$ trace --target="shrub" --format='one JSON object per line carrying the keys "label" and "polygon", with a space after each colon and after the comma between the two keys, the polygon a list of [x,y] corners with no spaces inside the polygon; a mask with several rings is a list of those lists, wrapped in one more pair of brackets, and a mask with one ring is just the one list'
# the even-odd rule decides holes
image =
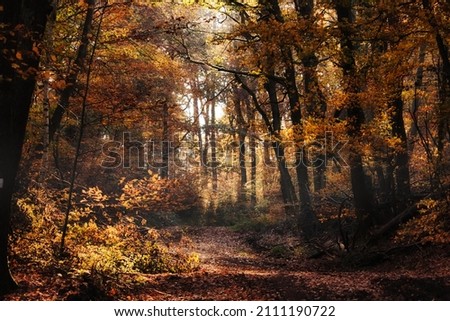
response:
{"label": "shrub", "polygon": [[185,249],[169,250],[171,245],[160,240],[158,231],[147,227],[145,220],[139,218],[139,225],[135,218],[119,213],[113,222],[106,214],[106,207],[111,206],[117,210],[116,205],[110,204],[99,188],[91,188],[75,196],[74,208],[71,213],[65,249],[68,255],[63,259],[58,256],[61,237],[60,226],[62,225],[64,204],[59,203],[64,197],[64,191],[59,191],[46,189],[30,188],[27,195],[18,199],[17,203],[20,210],[26,218],[27,226],[15,231],[12,247],[14,257],[42,267],[56,265],[76,275],[82,275],[95,273],[112,277],[122,274],[151,273],[175,273],[192,271],[198,268],[200,264],[198,254],[190,253]]}
{"label": "shrub", "polygon": [[413,243],[418,242],[423,244],[426,243],[432,243],[441,244],[450,242],[450,221],[448,205],[445,200],[441,200],[425,199],[420,202],[419,207],[419,216],[410,220],[403,225],[395,237],[396,242],[400,242]]}
{"label": "shrub", "polygon": [[70,237],[67,243],[68,248],[78,259],[77,265],[79,272],[87,272],[93,269],[107,275],[115,275],[123,273],[176,273],[193,271],[199,267],[199,259],[197,254],[188,252],[181,249],[177,251],[170,251],[166,245],[159,241],[159,234],[156,230],[140,227],[130,217],[123,217],[121,221],[112,226],[99,227],[93,221],[72,227]]}
{"label": "shrub", "polygon": [[199,199],[196,189],[188,180],[170,179],[163,179],[156,175],[150,174],[149,178],[135,179],[131,180],[124,185],[122,194],[119,199],[120,204],[127,210],[139,210],[143,212],[150,213],[170,212],[174,213],[187,211],[198,207]]}

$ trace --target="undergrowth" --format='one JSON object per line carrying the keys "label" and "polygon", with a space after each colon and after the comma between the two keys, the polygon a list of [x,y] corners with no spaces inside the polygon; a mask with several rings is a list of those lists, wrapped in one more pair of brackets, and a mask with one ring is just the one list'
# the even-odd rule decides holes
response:
{"label": "undergrowth", "polygon": [[422,200],[419,204],[419,215],[403,224],[396,234],[394,240],[398,243],[410,243],[433,244],[446,244],[450,243],[450,207],[449,205],[450,195],[447,195],[448,200],[444,199],[437,200],[429,198]]}
{"label": "undergrowth", "polygon": [[22,224],[14,231],[11,242],[11,254],[18,261],[44,268],[55,268],[66,271],[68,276],[85,278],[89,276],[97,278],[105,276],[109,279],[121,280],[123,275],[134,275],[164,273],[180,273],[193,271],[199,268],[200,262],[198,254],[189,252],[185,246],[177,246],[162,239],[158,230],[148,227],[146,220],[117,213],[112,220],[105,211],[98,212],[100,202],[107,203],[102,195],[97,195],[98,203],[92,202],[92,198],[82,197],[82,202],[78,202],[71,213],[64,255],[60,255],[59,250],[61,239],[61,228],[63,217],[60,203],[56,200],[61,199],[61,192],[49,193],[37,188],[29,190],[26,197],[19,198],[17,202],[19,212],[16,216],[21,217]]}

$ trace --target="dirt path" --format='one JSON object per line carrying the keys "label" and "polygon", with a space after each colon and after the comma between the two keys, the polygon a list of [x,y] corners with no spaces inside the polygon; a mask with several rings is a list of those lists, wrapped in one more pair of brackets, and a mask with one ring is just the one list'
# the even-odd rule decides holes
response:
{"label": "dirt path", "polygon": [[192,241],[192,245],[193,251],[198,253],[202,262],[202,271],[212,273],[239,273],[243,274],[266,273],[275,273],[270,269],[268,269],[267,264],[262,256],[254,251],[245,240],[243,236],[238,233],[232,232],[229,228],[223,227],[210,227],[192,230],[189,236]]}
{"label": "dirt path", "polygon": [[394,265],[385,265],[375,268],[351,271],[323,269],[312,260],[296,261],[269,258],[253,249],[247,244],[245,235],[240,234],[223,227],[204,227],[206,228],[191,229],[187,232],[191,248],[199,254],[202,261],[202,268],[198,272],[181,275],[163,275],[149,276],[147,283],[132,294],[133,299],[148,300],[347,300],[378,300],[382,299],[399,300],[450,300],[450,284],[449,257],[431,262],[432,258],[424,256],[424,262],[416,262],[416,265],[402,268]]}

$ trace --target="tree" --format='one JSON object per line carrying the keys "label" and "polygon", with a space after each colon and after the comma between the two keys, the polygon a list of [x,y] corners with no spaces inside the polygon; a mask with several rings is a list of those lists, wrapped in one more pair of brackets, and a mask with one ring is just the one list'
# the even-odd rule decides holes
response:
{"label": "tree", "polygon": [[[303,74],[303,85],[305,100],[305,107],[308,114],[319,119],[324,119],[327,108],[327,103],[319,84],[317,69],[319,64],[319,59],[315,49],[319,46],[315,43],[323,41],[319,35],[315,21],[314,13],[315,5],[313,0],[298,0],[294,2],[299,21],[305,25],[301,30],[303,41],[295,46],[297,51],[304,69]],[[325,155],[322,153],[317,156],[317,165],[314,166],[313,181],[314,191],[318,191],[324,188],[326,184],[325,176],[326,166]]]}
{"label": "tree", "polygon": [[[283,69],[284,79],[283,84],[286,89],[289,102],[290,119],[296,133],[297,145],[295,149],[295,157],[296,159],[295,166],[299,191],[300,210],[297,215],[299,228],[304,232],[305,236],[310,237],[314,234],[314,226],[316,223],[316,217],[312,207],[309,189],[309,179],[305,151],[304,147],[302,119],[303,118],[302,111],[300,104],[300,94],[297,83],[297,73],[295,66],[294,59],[291,46],[282,43],[280,48],[281,60],[284,70]],[[282,26],[285,21],[279,5],[278,0],[271,0],[269,1],[262,1],[264,18],[269,24],[275,21]],[[270,97],[270,89],[275,91],[275,85],[270,86],[266,86]],[[270,79],[267,84],[270,85],[271,81]],[[308,77],[308,81],[312,80]]]}
{"label": "tree", "polygon": [[434,10],[444,13],[447,12],[447,16],[443,15],[442,20],[448,19],[448,12],[449,6],[448,2],[440,4],[438,1],[422,0],[422,5],[425,12],[426,19],[430,27],[436,43],[442,65],[440,73],[439,90],[440,102],[438,106],[438,133],[437,142],[438,156],[436,173],[438,177],[438,184],[441,184],[439,177],[442,165],[442,156],[447,135],[449,131],[448,129],[450,116],[450,67],[449,46],[445,38],[445,29],[448,33],[448,28],[442,27],[439,24]]}
{"label": "tree", "polygon": [[[365,116],[359,100],[358,94],[361,90],[361,85],[359,82],[355,54],[356,56],[356,46],[353,39],[354,26],[355,18],[351,1],[340,1],[338,0],[334,3],[337,16],[341,51],[340,63],[343,73],[343,86],[345,91],[348,96],[347,110],[348,124],[347,131],[350,138],[355,142],[361,133],[361,128],[365,120]],[[360,220],[372,213],[372,192],[366,181],[366,175],[364,170],[361,152],[353,143],[349,159],[352,190],[354,198],[354,203],[357,215]]]}
{"label": "tree", "polygon": [[239,141],[239,147],[238,145],[239,155],[240,181],[238,195],[239,193],[239,201],[246,201],[246,187],[248,178],[247,177],[247,172],[245,156],[246,152],[246,145],[245,140],[247,136],[248,128],[248,123],[244,117],[244,105],[248,106],[248,98],[243,91],[233,86],[233,98],[234,112],[236,116],[237,129],[238,133]]}
{"label": "tree", "polygon": [[40,50],[40,43],[44,33],[48,15],[52,12],[51,0],[1,0],[0,5],[0,49],[1,53],[0,60],[0,292],[7,292],[15,287],[15,282],[10,273],[7,256],[8,238],[10,227],[11,204],[16,175],[18,171],[28,116],[36,80],[36,75],[39,66]]}
{"label": "tree", "polygon": [[84,3],[86,7],[86,15],[84,20],[80,43],[76,56],[65,80],[65,86],[61,93],[57,106],[50,120],[49,129],[49,142],[53,141],[55,134],[59,128],[64,114],[67,110],[69,106],[69,102],[70,98],[74,92],[77,84],[79,74],[80,74],[85,66],[91,34],[95,10],[95,0],[88,0]]}

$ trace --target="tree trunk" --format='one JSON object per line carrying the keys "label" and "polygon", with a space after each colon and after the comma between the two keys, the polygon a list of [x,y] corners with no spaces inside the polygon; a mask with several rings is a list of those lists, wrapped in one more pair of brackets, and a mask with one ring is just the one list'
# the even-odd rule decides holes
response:
{"label": "tree trunk", "polygon": [[[290,46],[281,46],[282,58],[284,64],[285,84],[289,100],[290,114],[291,121],[298,138],[298,140],[295,154],[296,160],[295,168],[296,172],[299,191],[300,207],[297,217],[298,226],[303,232],[306,237],[311,237],[314,233],[316,222],[316,218],[312,208],[309,188],[309,179],[304,145],[302,142],[302,116],[300,104],[300,95],[298,91],[296,80],[296,73],[293,61],[294,61]],[[281,10],[279,6],[278,0],[270,0],[266,5],[266,9],[278,22],[283,23],[284,21]],[[304,7],[308,7],[313,6],[311,2],[300,4]],[[268,85],[268,89],[275,90],[273,85],[271,89]],[[269,96],[271,95],[269,91]]]}
{"label": "tree trunk", "polygon": [[255,115],[254,111],[250,107],[250,101],[248,100],[246,101],[247,107],[247,111],[250,131],[251,133],[249,136],[249,143],[250,153],[251,165],[250,178],[251,182],[250,195],[250,202],[252,207],[255,207],[257,202],[257,157],[255,131],[254,125],[255,119]]}
{"label": "tree trunk", "polygon": [[[403,77],[398,77],[394,80],[388,83],[387,95],[388,99],[388,107],[391,109],[390,118],[392,125],[392,136],[400,140],[400,144],[399,148],[388,162],[394,164],[394,170],[392,174],[395,174],[394,178],[395,184],[395,192],[393,200],[398,202],[398,204],[402,204],[409,198],[410,192],[410,183],[409,160],[407,136],[403,117],[404,105],[402,96],[403,90]],[[385,54],[388,49],[396,46],[397,37],[394,33],[393,38],[381,42],[379,52],[381,54]],[[393,31],[399,23],[399,17],[397,12],[393,11],[387,15],[386,22]]]}
{"label": "tree trunk", "polygon": [[299,140],[297,143],[296,152],[296,170],[300,201],[300,210],[297,216],[297,219],[299,227],[308,239],[314,235],[317,219],[312,208],[310,193],[309,189],[310,187],[304,143],[302,143],[303,130],[302,125],[302,115],[300,105],[300,97],[296,83],[296,75],[293,63],[293,58],[289,48],[284,48],[285,70],[286,84],[289,100],[291,121],[293,126]]}
{"label": "tree trunk", "polygon": [[216,138],[217,134],[216,121],[216,112],[215,107],[216,109],[215,101],[212,101],[211,106],[211,142],[210,140],[211,146],[211,155],[212,177],[212,188],[214,193],[216,193],[218,189],[218,173],[217,150],[217,143]]}
{"label": "tree trunk", "polygon": [[65,218],[61,237],[60,250],[59,255],[64,256],[65,246],[65,239],[67,234],[70,216],[73,204],[72,202],[78,165],[85,128],[86,118],[86,113],[88,105],[88,100],[91,77],[92,67],[94,61],[95,53],[99,38],[102,23],[106,7],[104,4],[101,14],[101,18],[96,31],[93,48],[87,65],[86,82],[83,95],[82,106],[82,110],[80,115],[79,130],[78,137],[76,143],[75,154],[72,166],[67,206],[65,214]]}
{"label": "tree trunk", "polygon": [[167,101],[163,103],[162,118],[162,126],[163,130],[162,137],[162,165],[160,169],[160,177],[164,179],[169,178],[169,165],[170,143],[169,122],[169,106]]}
{"label": "tree trunk", "polygon": [[[308,114],[316,118],[323,120],[327,109],[327,104],[326,99],[320,87],[317,73],[317,69],[319,62],[317,55],[313,52],[305,54],[303,48],[298,48],[298,53],[301,57],[302,64],[304,68],[303,75],[303,79],[305,102],[305,106]],[[326,158],[324,153],[320,153],[313,158],[318,160],[313,166],[313,181],[314,191],[320,191],[326,187]],[[295,0],[296,10],[300,19],[304,20],[307,26],[308,30],[313,30],[314,20],[312,16],[314,9],[314,0]],[[315,34],[306,32],[308,33],[302,37],[310,38],[308,37],[314,38]]]}
{"label": "tree trunk", "polygon": [[238,133],[239,141],[239,157],[240,178],[239,193],[238,197],[239,201],[244,202],[246,201],[246,190],[247,180],[246,155],[246,144],[245,144],[247,133],[247,125],[244,118],[242,109],[243,105],[242,103],[243,99],[242,95],[237,88],[233,88],[233,101],[237,122]]}
{"label": "tree trunk", "polygon": [[[346,93],[349,95],[349,101],[347,107],[347,113],[348,121],[347,132],[351,140],[356,143],[361,134],[361,127],[364,122],[364,113],[360,105],[357,95],[359,91],[358,76],[355,58],[355,46],[352,39],[353,25],[354,19],[351,1],[335,1],[335,7],[338,19],[338,27],[340,32],[341,64],[343,71],[343,80]],[[361,153],[358,149],[357,144],[351,144],[349,159],[350,170],[352,191],[353,192],[355,209],[358,217],[361,223],[365,216],[372,213],[372,192],[371,188],[367,183]]]}
{"label": "tree trunk", "polygon": [[0,4],[0,33],[4,40],[0,42],[0,175],[0,292],[7,292],[13,289],[16,284],[11,275],[8,264],[8,236],[10,229],[11,204],[15,180],[19,166],[29,110],[35,86],[35,78],[39,63],[39,57],[32,49],[42,40],[48,15],[51,11],[50,2],[45,0],[2,0]]}
{"label": "tree trunk", "polygon": [[69,101],[75,89],[79,74],[83,69],[85,65],[85,61],[88,53],[89,39],[91,35],[92,26],[95,10],[95,0],[87,0],[88,6],[81,36],[80,46],[79,47],[73,64],[70,69],[69,73],[65,80],[66,84],[65,88],[62,91],[58,103],[50,121],[49,132],[49,141],[52,142],[56,132],[59,128],[64,114],[69,106]]}
{"label": "tree trunk", "polygon": [[274,150],[280,175],[280,185],[283,199],[285,204],[286,214],[290,214],[292,209],[297,202],[297,198],[290,174],[287,165],[285,155],[285,149],[280,137],[281,125],[281,117],[276,90],[276,82],[270,79],[264,84],[269,97],[272,114],[272,122],[273,134],[276,137],[272,137],[272,147]]}
{"label": "tree trunk", "polygon": [[[290,215],[297,202],[297,198],[295,190],[287,165],[285,155],[285,150],[280,136],[281,126],[281,117],[277,94],[277,84],[274,79],[270,77],[265,83],[264,86],[268,94],[269,98],[272,115],[272,124],[271,128],[272,144],[277,159],[277,163],[280,174],[280,182],[281,190],[285,206],[286,214]],[[258,0],[261,8],[260,16],[261,20],[268,21],[273,18],[280,21],[281,17],[281,11],[277,0]],[[265,59],[267,74],[274,75],[274,65],[275,57],[268,55]]]}
{"label": "tree trunk", "polygon": [[198,93],[198,88],[197,81],[195,78],[192,82],[193,90],[193,107],[194,119],[193,123],[195,134],[197,135],[198,143],[199,156],[200,160],[200,164],[201,166],[205,163],[202,163],[203,157],[203,149],[202,130],[200,124],[199,100]]}
{"label": "tree trunk", "polygon": [[211,128],[210,126],[209,105],[207,102],[205,106],[204,104],[205,110],[202,110],[204,121],[204,135],[203,146],[203,150],[201,150],[201,164],[203,168],[205,176],[207,176],[208,172],[208,157],[210,141]]}
{"label": "tree trunk", "polygon": [[403,114],[402,86],[398,86],[393,103],[392,128],[393,136],[400,139],[400,150],[396,153],[394,161],[395,161],[395,171],[396,193],[398,199],[401,203],[408,199],[410,194],[410,182],[409,159],[407,142],[407,138],[404,121]]}
{"label": "tree trunk", "polygon": [[[326,100],[320,88],[317,73],[318,59],[315,54],[311,54],[302,59],[302,63],[304,67],[304,72],[303,76],[304,80],[304,92],[306,104],[306,109],[309,115],[321,120],[324,120],[327,107]],[[313,181],[314,191],[320,191],[326,187],[326,159],[325,154],[319,151],[319,154],[314,156],[317,161],[313,166]]]}
{"label": "tree trunk", "polygon": [[409,139],[408,148],[408,153],[411,155],[414,150],[415,140],[418,134],[418,126],[419,126],[417,117],[417,113],[419,109],[422,104],[422,99],[418,96],[417,91],[418,89],[422,88],[423,84],[424,68],[422,66],[425,60],[426,48],[424,44],[422,44],[419,49],[419,54],[418,61],[419,65],[416,72],[416,77],[414,85],[414,97],[413,102],[410,113],[411,113],[413,122],[412,123],[410,129],[408,133],[408,141]]}

